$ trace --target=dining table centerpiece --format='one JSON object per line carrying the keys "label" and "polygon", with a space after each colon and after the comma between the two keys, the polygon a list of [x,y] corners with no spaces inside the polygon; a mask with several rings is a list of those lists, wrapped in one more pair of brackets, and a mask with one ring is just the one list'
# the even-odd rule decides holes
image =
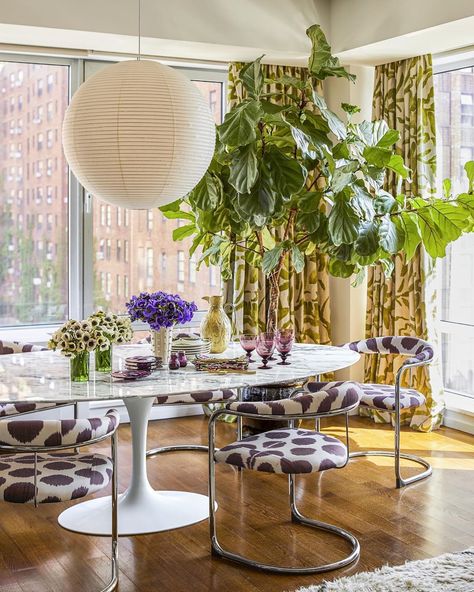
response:
{"label": "dining table centerpiece", "polygon": [[89,316],[87,320],[92,326],[96,336],[97,346],[95,350],[95,369],[99,372],[110,372],[112,369],[112,347],[114,343],[123,344],[131,341],[133,334],[130,318],[125,316],[119,316],[113,313],[103,311],[99,310]]}
{"label": "dining table centerpiece", "polygon": [[191,321],[197,309],[196,303],[183,300],[179,295],[159,291],[151,293],[143,292],[136,296],[132,296],[126,306],[132,322],[139,320],[149,324],[152,334],[152,345],[155,356],[161,358],[163,366],[169,364],[171,351],[173,327]]}
{"label": "dining table centerpiece", "polygon": [[97,349],[99,338],[104,347],[109,347],[109,341],[101,335],[89,320],[80,321],[72,319],[67,321],[58,329],[53,334],[48,343],[48,348],[59,352],[66,357],[70,358],[70,377],[72,382],[87,382],[89,379],[89,353]]}

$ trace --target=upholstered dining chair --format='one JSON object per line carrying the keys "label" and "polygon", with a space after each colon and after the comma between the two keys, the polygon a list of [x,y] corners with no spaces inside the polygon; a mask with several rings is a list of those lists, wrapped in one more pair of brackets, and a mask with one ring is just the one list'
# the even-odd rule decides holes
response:
{"label": "upholstered dining chair", "polygon": [[[58,420],[6,419],[0,422],[0,502],[42,504],[75,500],[96,492],[112,484],[112,512],[111,579],[101,592],[110,592],[116,589],[118,582],[117,480],[116,460],[117,448],[117,430],[120,420],[118,412],[110,409],[102,418]],[[111,456],[88,452],[84,453],[64,452],[68,449],[79,448],[96,443],[111,438]]]}
{"label": "upholstered dining chair", "polygon": [[[396,487],[400,488],[426,478],[432,474],[431,464],[420,456],[401,452],[401,414],[402,410],[421,406],[425,401],[424,395],[414,389],[401,387],[402,376],[413,368],[430,364],[434,356],[434,348],[427,342],[416,337],[386,336],[351,342],[340,346],[364,354],[375,354],[402,355],[407,357],[397,372],[394,385],[367,383],[359,385],[363,392],[359,406],[389,413],[394,416],[394,451],[378,450],[370,450],[350,452],[350,458],[369,456],[381,456],[394,458],[394,466],[396,482]],[[422,466],[424,470],[418,474],[405,478],[401,476],[400,459],[405,459]],[[305,387],[308,392],[330,389],[336,383],[309,382]]]}
{"label": "upholstered dining chair", "polygon": [[[239,396],[236,391],[229,389],[220,389],[222,390],[204,391],[193,393],[186,393],[179,395],[160,396],[155,399],[154,406],[172,405],[191,405],[200,404],[204,406],[219,404],[223,404]],[[208,452],[208,445],[183,443],[181,444],[167,445],[153,448],[147,451],[146,456],[148,458],[159,454],[168,452],[191,451]],[[239,422],[239,427],[241,430],[241,425]]]}
{"label": "upholstered dining chair", "polygon": [[[346,382],[328,391],[299,394],[291,398],[266,402],[230,402],[225,407],[214,412],[209,421],[209,500],[211,549],[213,555],[268,572],[305,574],[323,572],[343,567],[358,559],[360,552],[359,542],[353,534],[342,528],[303,516],[296,504],[296,475],[313,473],[346,466],[348,458],[348,447],[335,437],[310,430],[295,427],[296,420],[344,414],[346,418],[346,439],[348,443],[348,413],[358,406],[363,391],[356,383]],[[266,564],[224,549],[218,541],[216,515],[216,476],[215,465],[220,463],[232,465],[237,468],[288,475],[291,518],[293,522],[331,533],[347,541],[350,546],[350,553],[343,558],[329,563],[308,567],[290,567]],[[240,417],[258,418],[264,420],[283,420],[289,422],[289,427],[265,432],[238,440],[217,450],[215,444],[215,431],[216,421],[223,412]]]}
{"label": "upholstered dining chair", "polygon": [[[77,418],[77,403],[45,403],[27,402],[5,403],[0,403],[0,419],[14,415],[21,414],[27,414],[36,412],[49,410],[55,408],[74,405],[74,418]],[[0,355],[6,355],[42,351],[47,351],[47,348],[32,344],[13,341],[0,340]]]}

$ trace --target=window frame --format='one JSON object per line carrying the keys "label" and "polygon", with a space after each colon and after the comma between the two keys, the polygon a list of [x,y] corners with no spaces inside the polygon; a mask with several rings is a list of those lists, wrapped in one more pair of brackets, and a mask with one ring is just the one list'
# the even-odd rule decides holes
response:
{"label": "window frame", "polygon": [[[94,258],[93,247],[93,200],[69,169],[68,224],[68,318],[84,318],[93,312],[93,262]],[[44,65],[68,66],[69,81],[68,104],[74,94],[85,80],[87,71],[94,70],[93,64],[111,65],[119,60],[99,60],[88,58],[45,57],[33,54],[0,53],[0,62],[9,62]],[[174,64],[168,64],[180,71],[191,80],[222,83],[221,107],[223,117],[226,113],[227,83],[227,67],[210,67],[200,64],[184,67]],[[45,324],[24,324],[12,326],[0,326],[1,335],[5,339],[15,339],[25,341],[44,342],[49,339],[49,334],[63,323],[49,323]],[[204,315],[204,311],[198,311],[190,325],[197,326]],[[122,224],[126,225],[127,216],[126,210],[122,212]],[[139,330],[147,327],[141,323],[135,323],[134,327]],[[43,95],[48,95],[43,87]],[[124,284],[123,297],[126,297]],[[48,108],[51,101],[46,101]],[[161,263],[161,251],[159,255]]]}
{"label": "window frame", "polygon": [[[434,56],[433,69],[433,76],[440,74],[461,70],[465,68],[474,68],[474,50],[464,54],[462,58],[455,54],[444,56]],[[440,313],[439,322],[439,328],[440,334],[445,334],[449,336],[457,336],[470,337],[474,338],[474,324],[448,320],[443,317],[441,311],[441,290],[439,290],[439,301],[438,299]],[[474,393],[470,394],[457,391],[451,388],[446,388],[444,380],[445,378],[443,374],[443,387],[447,394],[459,397],[466,401],[474,401]],[[441,285],[442,276],[441,259],[438,265],[439,285]],[[474,150],[474,146],[470,148]]]}

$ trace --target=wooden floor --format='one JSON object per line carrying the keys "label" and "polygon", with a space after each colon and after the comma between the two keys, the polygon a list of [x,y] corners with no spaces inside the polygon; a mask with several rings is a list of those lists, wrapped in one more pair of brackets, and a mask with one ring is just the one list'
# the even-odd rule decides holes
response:
{"label": "wooden floor", "polygon": [[[474,437],[444,427],[432,435],[407,431],[402,435],[406,451],[431,458],[435,473],[430,479],[401,490],[395,490],[390,459],[354,460],[345,469],[299,479],[298,497],[305,514],[344,526],[359,537],[362,549],[360,561],[351,567],[321,576],[271,576],[210,557],[207,522],[167,533],[120,539],[120,592],[192,592],[223,591],[276,592],[293,591],[302,586],[378,567],[386,563],[395,564],[461,550],[474,544]],[[52,504],[37,508],[0,503],[0,592],[87,592],[100,590],[109,573],[109,539],[71,534],[58,526],[55,519],[67,504]],[[229,548],[269,562],[312,564],[341,557],[346,550],[344,543],[288,521],[286,477],[244,471],[240,473],[230,467],[218,467],[219,528],[223,544]],[[172,453],[148,460],[152,484],[157,488],[186,490],[207,493],[206,455],[201,453]],[[188,417],[183,419],[155,421],[150,425],[149,444],[206,441],[206,423],[204,417]],[[351,422],[352,446],[392,447],[392,435],[388,427],[375,425],[365,419],[353,418]],[[130,433],[128,425],[120,428],[120,489],[126,487],[130,466]],[[220,443],[234,438],[232,425],[219,425]],[[335,434],[342,434],[342,427],[333,419],[323,426]]]}

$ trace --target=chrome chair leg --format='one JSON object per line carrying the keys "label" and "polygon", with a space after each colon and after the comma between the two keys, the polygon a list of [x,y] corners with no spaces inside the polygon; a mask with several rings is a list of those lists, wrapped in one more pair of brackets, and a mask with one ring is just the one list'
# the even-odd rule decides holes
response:
{"label": "chrome chair leg", "polygon": [[180,444],[176,445],[172,445],[154,448],[147,451],[145,456],[148,458],[154,456],[158,454],[170,452],[189,451],[195,451],[208,452],[208,446],[204,445]]}
{"label": "chrome chair leg", "polygon": [[107,585],[100,592],[111,592],[117,589],[118,583],[118,576],[119,572],[118,567],[118,484],[117,461],[117,435],[114,433],[111,440],[111,453],[113,470],[112,479],[112,521],[111,544],[111,559],[112,563],[111,572],[111,578]]}
{"label": "chrome chair leg", "polygon": [[357,539],[349,532],[339,527],[307,518],[301,514],[296,505],[295,494],[295,475],[289,475],[289,490],[291,517],[293,522],[312,527],[322,531],[329,532],[346,540],[351,546],[351,552],[343,559],[322,565],[304,568],[294,567],[284,567],[266,564],[223,549],[217,538],[217,527],[215,514],[216,510],[216,481],[214,456],[215,452],[214,442],[215,432],[215,422],[211,419],[209,426],[209,515],[211,550],[212,555],[225,558],[231,561],[267,572],[285,574],[289,573],[296,574],[308,574],[325,572],[341,568],[357,560],[360,554],[360,545]]}

